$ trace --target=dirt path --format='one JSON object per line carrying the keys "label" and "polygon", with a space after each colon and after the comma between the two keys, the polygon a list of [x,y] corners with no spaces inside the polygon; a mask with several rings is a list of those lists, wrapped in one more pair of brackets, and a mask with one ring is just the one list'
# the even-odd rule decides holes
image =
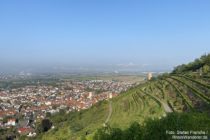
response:
{"label": "dirt path", "polygon": [[162,101],[157,97],[153,95],[147,93],[143,91],[142,90],[143,93],[150,96],[160,102],[163,107],[166,113],[167,111],[167,113],[174,112],[172,110],[168,105],[168,104]]}
{"label": "dirt path", "polygon": [[105,124],[109,122],[107,121],[109,121],[112,114],[112,101],[109,101],[109,113],[105,121]]}
{"label": "dirt path", "polygon": [[167,112],[168,113],[173,112],[171,108],[164,102],[161,101],[161,103],[166,113]]}

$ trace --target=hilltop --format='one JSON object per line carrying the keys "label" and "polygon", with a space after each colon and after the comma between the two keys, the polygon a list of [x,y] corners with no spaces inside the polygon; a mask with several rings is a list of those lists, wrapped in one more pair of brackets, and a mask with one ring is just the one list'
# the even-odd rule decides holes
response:
{"label": "hilltop", "polygon": [[[142,135],[147,135],[152,134],[152,130],[156,133],[155,129],[148,129],[149,127],[158,128],[162,124],[164,132],[158,133],[159,139],[167,139],[164,129],[170,128],[177,129],[189,129],[190,127],[194,130],[204,129],[209,131],[210,119],[209,120],[210,110],[210,54],[204,55],[189,64],[185,64],[175,67],[172,73],[168,74],[168,73],[161,75],[135,87],[123,93],[117,97],[112,99],[100,102],[88,109],[77,112],[72,112],[68,114],[61,112],[59,114],[49,117],[49,119],[53,124],[55,128],[44,133],[40,133],[37,137],[37,139],[51,140],[62,139],[109,139],[114,131],[114,136],[131,130],[133,127],[136,128],[140,125],[142,130]],[[173,119],[177,120],[177,127],[172,127],[176,124]],[[132,126],[133,122],[138,124]],[[101,135],[105,136],[107,137],[101,137]]]}

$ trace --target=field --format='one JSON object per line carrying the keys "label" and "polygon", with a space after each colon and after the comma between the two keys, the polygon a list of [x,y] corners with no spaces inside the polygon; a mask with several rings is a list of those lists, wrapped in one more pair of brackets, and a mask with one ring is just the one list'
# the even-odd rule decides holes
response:
{"label": "field", "polygon": [[135,75],[128,75],[112,74],[99,74],[97,75],[75,75],[64,77],[61,78],[64,80],[81,80],[79,81],[84,80],[108,80],[119,81],[135,83],[137,82],[141,82],[145,79],[145,75],[141,74]]}

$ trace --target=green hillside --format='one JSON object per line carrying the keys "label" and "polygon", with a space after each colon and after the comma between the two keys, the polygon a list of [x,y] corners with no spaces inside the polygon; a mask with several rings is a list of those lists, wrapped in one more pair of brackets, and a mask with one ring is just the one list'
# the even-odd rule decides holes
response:
{"label": "green hillside", "polygon": [[[127,130],[133,122],[136,122],[142,126],[147,126],[148,120],[155,123],[166,123],[170,117],[170,114],[175,114],[185,112],[193,117],[187,121],[192,121],[193,123],[187,122],[195,126],[195,123],[203,123],[203,126],[197,128],[210,129],[206,126],[210,125],[210,120],[206,119],[210,113],[210,68],[209,70],[210,62],[210,55],[205,55],[200,58],[195,60],[195,61],[185,65],[181,65],[175,68],[171,74],[164,74],[135,87],[113,99],[106,101],[100,102],[89,109],[78,112],[74,112],[67,114],[62,113],[49,117],[55,127],[47,132],[38,135],[37,139],[49,140],[80,139],[93,139],[94,136],[99,128],[119,128],[121,132]],[[204,115],[196,114],[198,113],[202,113]],[[198,118],[199,121],[194,121]],[[185,126],[183,121],[183,127]],[[147,134],[147,131],[143,132]]]}

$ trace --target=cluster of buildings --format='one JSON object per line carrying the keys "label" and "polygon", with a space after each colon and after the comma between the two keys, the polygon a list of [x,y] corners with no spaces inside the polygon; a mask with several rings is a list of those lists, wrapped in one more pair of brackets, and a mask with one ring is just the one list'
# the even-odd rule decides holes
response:
{"label": "cluster of buildings", "polygon": [[80,110],[89,108],[96,103],[102,100],[106,100],[111,98],[117,96],[120,92],[125,91],[133,85],[131,83],[123,82],[110,81],[98,80],[92,80],[88,81],[63,81],[56,86],[44,85],[27,86],[6,90],[1,89],[0,94],[0,129],[4,129],[15,128],[18,133],[30,136],[35,136],[36,134],[34,129],[37,121],[45,118],[47,113],[54,114],[58,112],[62,109],[66,111],[67,113],[75,110],[80,111]]}

